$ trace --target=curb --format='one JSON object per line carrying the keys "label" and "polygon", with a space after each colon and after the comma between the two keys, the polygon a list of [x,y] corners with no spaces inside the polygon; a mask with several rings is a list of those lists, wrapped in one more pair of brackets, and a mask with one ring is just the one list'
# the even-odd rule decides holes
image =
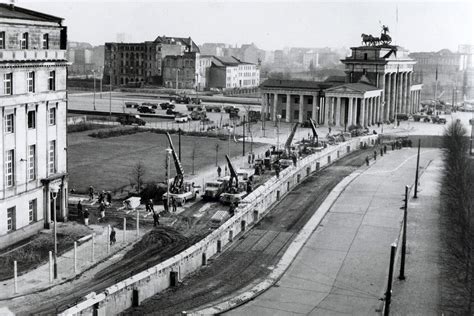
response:
{"label": "curb", "polygon": [[213,315],[225,312],[244,304],[258,296],[277,283],[292,263],[313,232],[314,232],[326,214],[346,187],[361,174],[368,169],[363,166],[343,179],[335,186],[315,213],[300,231],[273,270],[265,279],[247,291],[229,299],[211,306],[186,312],[187,315]]}

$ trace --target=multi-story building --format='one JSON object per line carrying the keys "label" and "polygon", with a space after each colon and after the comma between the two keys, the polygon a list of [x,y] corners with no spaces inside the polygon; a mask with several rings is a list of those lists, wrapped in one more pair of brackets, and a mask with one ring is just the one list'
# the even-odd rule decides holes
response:
{"label": "multi-story building", "polygon": [[288,122],[303,122],[311,118],[319,124],[340,127],[345,127],[353,125],[369,126],[381,122],[394,121],[398,113],[410,114],[418,111],[420,104],[420,91],[422,86],[413,80],[413,67],[416,62],[408,56],[408,52],[400,46],[384,45],[352,47],[352,54],[341,61],[345,66],[345,83],[334,81],[318,82],[314,81],[268,80],[261,85],[262,95],[262,115],[273,120],[282,119]]}
{"label": "multi-story building", "polygon": [[0,91],[0,105],[1,113],[0,128],[2,135],[0,158],[3,166],[0,170],[0,248],[14,243],[45,228],[49,228],[55,211],[59,220],[67,220],[67,215],[66,116],[67,105],[66,84],[66,75],[68,63],[66,59],[67,31],[61,18],[6,4],[0,4]]}
{"label": "multi-story building", "polygon": [[163,61],[166,56],[175,56],[182,55],[187,52],[195,52],[199,53],[199,47],[189,38],[184,38],[160,36],[153,41],[148,41],[141,43],[105,43],[104,82],[107,85],[110,81],[114,85],[130,85],[155,84],[159,85],[163,84],[163,74],[162,69],[163,65]]}
{"label": "multi-story building", "polygon": [[212,56],[203,56],[196,52],[186,52],[182,55],[172,56],[165,56],[163,63],[163,80],[164,86],[170,88],[204,90],[207,86],[207,78],[209,70],[208,70],[212,62]]}
{"label": "multi-story building", "polygon": [[309,50],[303,54],[303,68],[308,69],[309,69],[312,64],[314,66],[311,66],[315,68],[319,67],[319,55],[318,51],[314,50]]}
{"label": "multi-story building", "polygon": [[208,84],[208,88],[230,89],[233,88],[244,88],[255,87],[260,84],[260,70],[257,65],[250,63],[244,62],[234,57],[213,57],[212,64],[209,69]]}

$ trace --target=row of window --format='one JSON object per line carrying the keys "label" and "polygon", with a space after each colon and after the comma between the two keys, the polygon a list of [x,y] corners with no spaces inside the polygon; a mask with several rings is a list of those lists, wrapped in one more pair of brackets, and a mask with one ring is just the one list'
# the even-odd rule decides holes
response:
{"label": "row of window", "polygon": [[[23,32],[25,33],[20,34],[20,39],[19,41],[20,47],[18,48],[23,49],[29,49],[30,43],[30,37],[28,32]],[[44,49],[49,49],[49,34],[46,33],[41,35],[41,48]],[[6,33],[7,32],[3,31],[1,32],[0,33],[0,49],[5,49],[6,45],[6,39],[7,41]]]}
{"label": "row of window", "polygon": [[[5,151],[5,187],[11,188],[11,187],[15,186],[15,176],[16,172],[15,157],[15,149]],[[36,145],[28,145],[27,168],[27,177],[28,181],[32,181],[36,180],[37,174],[37,165],[36,161],[37,157],[37,152]],[[52,174],[56,173],[56,142],[57,141],[53,140],[48,143],[48,153],[47,168],[48,174]]]}
{"label": "row of window", "polygon": [[[16,207],[11,207],[7,209],[7,231],[9,232],[13,231],[17,229],[16,224]],[[37,221],[37,199],[34,199],[29,201],[28,206],[28,219],[30,224],[36,221]]]}
{"label": "row of window", "polygon": [[[311,96],[309,96],[305,99],[307,100],[307,104],[310,105],[313,103],[313,97]],[[294,96],[294,103],[297,103],[297,105],[300,101],[300,97],[298,96]],[[281,95],[282,99],[282,103],[286,103],[287,101],[287,96],[285,95]]]}
{"label": "row of window", "polygon": [[[5,73],[3,77],[4,95],[14,95],[14,90],[13,73]],[[35,79],[36,76],[34,71],[29,71],[31,72],[27,72],[26,78],[27,92],[30,93],[34,93],[35,91],[36,80]],[[56,88],[56,71],[49,71],[48,78],[48,90],[53,92]]]}
{"label": "row of window", "polygon": [[[7,134],[14,133],[15,131],[15,114],[11,113],[6,115],[5,116],[4,120],[5,132]],[[32,111],[28,111],[27,117],[28,117],[27,121],[28,129],[35,129],[36,127],[36,111],[34,110],[30,110]],[[48,121],[49,125],[56,125],[56,108],[58,105],[56,102],[56,107],[53,107],[49,108],[48,113]]]}

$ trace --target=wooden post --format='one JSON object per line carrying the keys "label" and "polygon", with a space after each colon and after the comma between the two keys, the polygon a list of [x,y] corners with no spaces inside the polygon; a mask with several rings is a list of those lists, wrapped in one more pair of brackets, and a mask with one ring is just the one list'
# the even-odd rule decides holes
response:
{"label": "wooden post", "polygon": [[17,294],[18,293],[17,276],[17,262],[15,259],[14,264],[14,294]]}
{"label": "wooden post", "polygon": [[76,275],[77,271],[77,243],[75,240],[74,245],[74,272]]}
{"label": "wooden post", "polygon": [[125,244],[126,240],[126,218],[124,218],[123,221],[123,241]]}
{"label": "wooden post", "polygon": [[138,240],[139,236],[139,212],[137,208],[136,213],[136,237]]}
{"label": "wooden post", "polygon": [[92,234],[91,245],[91,261],[94,262],[95,260],[95,233]]}
{"label": "wooden post", "polygon": [[49,279],[50,283],[53,283],[53,260],[52,251],[49,251]]}
{"label": "wooden post", "polygon": [[416,167],[415,182],[414,198],[417,198],[418,189],[419,173],[419,168],[420,150],[420,145],[421,141],[419,138],[418,145],[417,163]]}
{"label": "wooden post", "polygon": [[107,248],[107,254],[111,253],[110,252],[110,225],[108,225],[107,228],[107,234],[106,238]]}
{"label": "wooden post", "polygon": [[405,195],[404,212],[403,227],[402,244],[401,257],[401,261],[399,279],[401,280],[405,280],[405,266],[406,246],[407,222],[407,217],[408,197],[409,187],[405,185]]}
{"label": "wooden post", "polygon": [[389,267],[389,271],[387,289],[385,295],[385,303],[384,316],[388,316],[389,315],[391,299],[392,285],[394,264],[397,245],[394,242],[391,246],[391,251]]}

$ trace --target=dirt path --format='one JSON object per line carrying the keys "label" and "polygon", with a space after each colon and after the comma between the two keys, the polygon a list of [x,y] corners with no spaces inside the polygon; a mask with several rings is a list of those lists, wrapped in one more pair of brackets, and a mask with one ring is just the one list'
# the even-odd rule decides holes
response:
{"label": "dirt path", "polygon": [[179,286],[160,293],[143,302],[142,306],[127,310],[124,314],[140,315],[145,314],[167,315],[180,313],[229,295],[253,283],[266,276],[278,261],[294,237],[316,210],[333,188],[346,176],[363,164],[367,154],[374,151],[370,150],[354,153],[344,158],[328,168],[312,175],[290,193],[253,229],[233,243],[223,254],[216,258],[208,265],[185,279]]}

